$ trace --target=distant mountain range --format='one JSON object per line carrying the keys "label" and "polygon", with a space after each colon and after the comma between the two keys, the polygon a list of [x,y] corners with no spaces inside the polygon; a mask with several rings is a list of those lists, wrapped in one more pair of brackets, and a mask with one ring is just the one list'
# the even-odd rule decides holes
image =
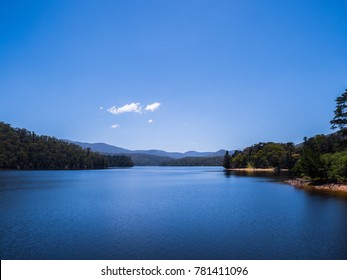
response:
{"label": "distant mountain range", "polygon": [[130,150],[103,143],[87,143],[75,141],[67,140],[64,139],[64,141],[70,143],[78,145],[85,149],[89,148],[93,151],[105,154],[115,154],[136,155],[141,154],[162,157],[178,159],[188,157],[207,157],[224,156],[226,151],[222,149],[218,151],[214,152],[206,152],[188,151],[184,153],[174,152],[168,152],[161,150]]}

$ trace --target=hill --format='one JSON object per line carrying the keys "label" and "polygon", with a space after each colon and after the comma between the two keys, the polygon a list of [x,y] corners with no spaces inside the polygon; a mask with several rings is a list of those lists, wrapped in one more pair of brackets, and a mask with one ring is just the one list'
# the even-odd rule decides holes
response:
{"label": "hill", "polygon": [[129,154],[133,153],[132,151],[114,146],[103,143],[92,143],[94,144],[89,143],[74,141],[67,140],[65,139],[61,139],[64,141],[68,143],[77,145],[85,149],[89,148],[93,151],[106,154]]}
{"label": "hill", "polygon": [[109,165],[116,166],[133,166],[130,157],[125,157],[113,156],[109,157],[96,152],[93,152],[89,149],[84,149],[80,146],[57,139],[53,137],[36,135],[35,133],[25,129],[13,128],[8,124],[0,121],[0,169],[27,169],[31,170],[38,169],[97,169],[108,168]]}

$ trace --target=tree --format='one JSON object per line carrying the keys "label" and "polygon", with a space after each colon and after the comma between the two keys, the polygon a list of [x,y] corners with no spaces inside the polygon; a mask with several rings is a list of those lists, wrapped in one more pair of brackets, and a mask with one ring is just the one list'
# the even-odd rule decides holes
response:
{"label": "tree", "polygon": [[344,152],[331,153],[325,154],[321,156],[321,161],[325,164],[329,181],[338,182],[342,183],[347,181],[347,151],[342,151]]}
{"label": "tree", "polygon": [[330,122],[332,126],[330,127],[333,129],[340,129],[342,134],[345,135],[347,134],[347,88],[344,93],[341,94],[341,96],[337,97],[335,101],[336,101],[336,108],[334,112],[335,116],[334,117]]}
{"label": "tree", "polygon": [[295,167],[295,173],[298,173],[302,176],[307,176],[311,178],[312,180],[319,181],[323,179],[326,179],[326,172],[324,164],[321,160],[320,157],[320,153],[309,146],[309,145],[306,141],[304,144],[303,153],[301,158],[297,163]]}
{"label": "tree", "polygon": [[226,151],[223,162],[223,167],[227,169],[229,169],[231,166],[231,158],[228,151]]}

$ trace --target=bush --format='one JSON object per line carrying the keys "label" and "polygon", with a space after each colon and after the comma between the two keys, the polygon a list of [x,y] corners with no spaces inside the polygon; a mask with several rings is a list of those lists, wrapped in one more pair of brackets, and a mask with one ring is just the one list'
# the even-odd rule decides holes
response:
{"label": "bush", "polygon": [[328,180],[341,183],[347,181],[347,151],[343,151],[345,152],[340,152],[332,154],[325,154],[321,156],[321,159],[324,164],[326,171],[328,179]]}

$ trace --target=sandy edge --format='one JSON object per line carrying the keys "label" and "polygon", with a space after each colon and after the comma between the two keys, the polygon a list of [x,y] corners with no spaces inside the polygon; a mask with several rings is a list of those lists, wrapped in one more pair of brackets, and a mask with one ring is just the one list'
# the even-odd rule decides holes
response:
{"label": "sandy edge", "polygon": [[[255,172],[275,172],[275,169],[273,168],[230,168],[225,170],[230,171],[238,171]],[[282,171],[287,171],[283,169]]]}

